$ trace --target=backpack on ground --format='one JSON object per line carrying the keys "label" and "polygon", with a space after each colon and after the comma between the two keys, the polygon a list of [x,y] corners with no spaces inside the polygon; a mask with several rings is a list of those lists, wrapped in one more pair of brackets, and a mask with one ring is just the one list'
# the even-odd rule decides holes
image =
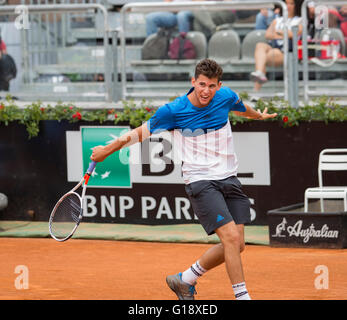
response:
{"label": "backpack on ground", "polygon": [[147,37],[144,43],[141,51],[142,57],[143,60],[156,59],[167,59],[168,57],[168,51],[171,34],[171,30],[160,28],[156,34],[153,34]]}
{"label": "backpack on ground", "polygon": [[169,45],[168,57],[171,59],[195,59],[196,57],[196,51],[194,46],[192,42],[188,39],[187,38],[187,33],[183,32],[180,32],[178,36],[172,38]]}
{"label": "backpack on ground", "polygon": [[0,72],[2,79],[8,82],[13,79],[16,78],[17,72],[17,70],[15,62],[13,58],[8,54],[6,54],[2,53],[0,60]]}

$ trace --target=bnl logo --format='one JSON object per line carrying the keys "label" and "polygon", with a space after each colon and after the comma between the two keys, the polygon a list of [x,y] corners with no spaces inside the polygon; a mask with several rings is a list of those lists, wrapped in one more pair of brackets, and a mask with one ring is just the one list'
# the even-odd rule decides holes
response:
{"label": "bnl logo", "polygon": [[[172,149],[170,142],[164,138],[152,137],[141,143],[137,143],[129,147],[125,147],[109,156],[102,162],[98,163],[93,173],[88,185],[89,187],[108,188],[132,188],[132,183],[156,183],[183,184],[180,164],[174,164],[170,157],[170,153]],[[101,145],[105,146],[108,145],[132,129],[129,127],[89,127],[80,127],[80,131],[66,131],[68,182],[79,181],[81,174],[86,171],[90,163],[90,157],[95,146]]]}
{"label": "bnl logo", "polygon": [[[132,188],[132,183],[163,184],[183,184],[181,167],[182,163],[179,156],[179,148],[175,147],[171,132],[165,132],[158,135],[154,135],[141,143],[136,143],[112,154],[96,166],[93,176],[89,183],[89,187],[110,188]],[[129,126],[86,126],[77,131],[66,131],[66,138],[68,182],[77,182],[89,166],[92,149],[96,146],[109,144],[131,130]],[[243,185],[270,185],[269,137],[267,132],[234,132],[234,144],[239,161],[238,176]]]}

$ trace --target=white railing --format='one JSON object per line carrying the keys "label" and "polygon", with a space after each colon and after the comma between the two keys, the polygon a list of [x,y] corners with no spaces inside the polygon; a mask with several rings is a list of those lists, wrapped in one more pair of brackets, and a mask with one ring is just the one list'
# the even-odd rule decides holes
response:
{"label": "white railing", "polygon": [[[256,10],[264,8],[273,8],[274,4],[279,4],[282,8],[282,13],[285,25],[287,23],[288,13],[286,4],[282,1],[236,1],[215,1],[169,2],[150,2],[146,3],[142,2],[137,2],[125,4],[120,11],[121,15],[121,26],[120,39],[122,63],[121,70],[121,93],[123,99],[128,95],[127,89],[126,68],[126,40],[125,36],[127,29],[126,18],[126,14],[133,13],[143,13],[155,11],[176,11],[189,9],[190,11],[199,10],[225,10],[229,9],[242,10]],[[288,32],[285,28],[284,37],[284,57],[283,70],[284,98],[288,101],[288,90],[289,86],[288,71]]]}

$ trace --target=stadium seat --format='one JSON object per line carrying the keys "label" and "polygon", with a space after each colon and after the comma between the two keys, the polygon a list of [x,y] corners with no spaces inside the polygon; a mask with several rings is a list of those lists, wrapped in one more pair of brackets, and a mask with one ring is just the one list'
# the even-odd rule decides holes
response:
{"label": "stadium seat", "polygon": [[304,212],[308,212],[308,199],[314,198],[315,199],[320,199],[321,207],[321,212],[324,212],[324,206],[323,199],[343,199],[344,203],[344,211],[347,211],[347,186],[323,186],[322,173],[324,171],[338,171],[347,170],[347,149],[325,149],[321,151],[319,156],[318,173],[319,187],[312,188],[308,188],[305,190],[304,201]]}
{"label": "stadium seat", "polygon": [[202,32],[196,31],[191,31],[187,33],[187,37],[193,44],[195,48],[197,56],[196,57],[198,60],[206,58],[207,52],[207,41],[205,36]]}
{"label": "stadium seat", "polygon": [[233,30],[221,30],[213,34],[209,41],[208,46],[208,57],[215,60],[221,64],[226,64],[232,61],[239,60],[240,58],[240,51],[241,47],[240,42],[240,38],[237,32]]}
{"label": "stadium seat", "polygon": [[196,31],[189,31],[187,34],[187,39],[189,39],[193,44],[195,48],[196,52],[196,59],[183,59],[177,61],[181,65],[195,65],[197,61],[204,59],[207,55],[207,41],[206,37],[202,32]]}
{"label": "stadium seat", "polygon": [[265,35],[266,30],[252,30],[252,31],[248,33],[245,37],[242,42],[241,49],[241,59],[244,61],[254,62],[254,55],[256,44],[259,42],[267,42]]}

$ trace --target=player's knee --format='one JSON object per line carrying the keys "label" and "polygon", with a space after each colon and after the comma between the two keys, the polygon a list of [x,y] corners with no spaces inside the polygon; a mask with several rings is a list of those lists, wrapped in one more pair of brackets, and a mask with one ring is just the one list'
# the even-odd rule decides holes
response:
{"label": "player's knee", "polygon": [[241,247],[240,246],[241,241],[240,236],[236,229],[235,231],[230,231],[226,234],[224,236],[221,240],[224,246],[226,247],[233,246],[233,247],[237,246]]}

